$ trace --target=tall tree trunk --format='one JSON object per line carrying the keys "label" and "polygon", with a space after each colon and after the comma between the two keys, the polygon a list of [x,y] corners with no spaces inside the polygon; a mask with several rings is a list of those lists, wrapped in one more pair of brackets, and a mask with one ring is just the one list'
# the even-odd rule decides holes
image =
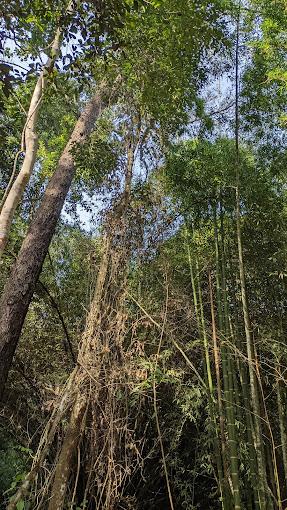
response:
{"label": "tall tree trunk", "polygon": [[72,153],[73,145],[83,143],[92,130],[101,111],[102,103],[102,86],[86,106],[76,124],[72,134],[60,158],[57,168],[46,189],[42,202],[37,211],[22,246],[10,276],[5,286],[0,303],[0,399],[2,397],[5,384],[19,338],[24,320],[46,255],[67,194],[71,184],[75,169],[74,160]]}
{"label": "tall tree trunk", "polygon": [[[97,364],[98,351],[101,343],[99,339],[100,333],[109,324],[105,324],[104,319],[103,309],[108,309],[109,303],[105,301],[107,297],[107,287],[113,277],[110,266],[117,265],[117,260],[121,259],[123,246],[117,251],[112,249],[113,237],[118,233],[113,230],[115,224],[113,216],[117,215],[118,223],[116,231],[120,228],[123,244],[125,244],[124,238],[127,227],[125,223],[125,218],[130,199],[132,175],[134,162],[135,147],[130,139],[127,150],[127,164],[125,176],[125,187],[119,204],[110,217],[110,221],[106,228],[110,229],[104,239],[104,248],[97,278],[95,291],[87,321],[78,360],[80,366],[88,367],[93,373],[93,380],[97,382],[99,387],[101,386],[100,380],[101,364],[105,362],[102,353],[99,358],[101,363]],[[85,419],[89,397],[87,393],[87,388],[81,386],[81,381],[79,380],[77,393],[67,429],[57,463],[52,487],[48,510],[63,510],[65,503],[65,498],[75,456],[81,437],[81,432]],[[112,295],[113,307],[116,301],[122,305],[125,298],[124,292],[120,292],[118,296]],[[121,260],[121,270],[123,270],[129,258],[126,258],[125,263]],[[96,401],[96,393],[99,389],[94,389],[92,400]],[[120,334],[121,327],[116,328],[116,333]],[[115,345],[105,346],[109,349],[114,349]]]}
{"label": "tall tree trunk", "polygon": [[[24,191],[33,171],[37,154],[38,144],[38,136],[36,130],[36,125],[44,93],[47,86],[47,79],[59,54],[60,50],[62,35],[62,28],[58,27],[56,31],[54,39],[51,46],[51,53],[39,76],[31,98],[30,104],[22,136],[22,145],[21,150],[25,151],[25,156],[19,173],[13,183],[16,166],[16,160],[10,180],[1,202],[0,225],[0,258],[7,243],[9,232],[16,208],[21,200]],[[70,1],[66,11],[68,14],[71,10],[71,1]]]}

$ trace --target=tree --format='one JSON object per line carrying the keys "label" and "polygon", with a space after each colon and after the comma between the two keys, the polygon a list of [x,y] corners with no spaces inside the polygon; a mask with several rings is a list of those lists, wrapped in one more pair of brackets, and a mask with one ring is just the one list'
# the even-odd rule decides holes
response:
{"label": "tree", "polygon": [[[38,115],[47,84],[49,74],[53,72],[53,67],[60,51],[61,43],[62,27],[58,27],[53,40],[50,46],[50,55],[47,61],[44,65],[37,80],[31,99],[22,135],[21,147],[21,151],[25,153],[21,168],[15,179],[16,164],[14,164],[14,170],[1,202],[0,223],[0,257],[4,250],[7,242],[10,226],[12,222],[15,210],[20,201],[27,184],[33,171],[37,155],[38,139],[36,131],[36,126]],[[71,2],[67,9],[69,15],[72,8]]]}
{"label": "tree", "polygon": [[[103,103],[102,91],[100,90],[86,106],[76,124],[70,139],[61,156],[56,171],[47,188],[41,206],[38,210],[23,244],[11,275],[2,295],[0,309],[2,326],[0,326],[1,332],[0,336],[1,340],[1,395],[3,394],[4,386],[27,311],[39,275],[66,196],[69,189],[75,168],[72,150],[75,144],[81,144],[93,129],[95,121],[100,113]],[[14,321],[17,315],[18,320]],[[23,281],[23,286],[19,283]]]}

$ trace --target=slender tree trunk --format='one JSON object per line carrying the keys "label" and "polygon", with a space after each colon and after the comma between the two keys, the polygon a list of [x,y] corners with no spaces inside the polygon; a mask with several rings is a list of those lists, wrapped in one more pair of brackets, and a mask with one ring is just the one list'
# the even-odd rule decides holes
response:
{"label": "slender tree trunk", "polygon": [[[62,35],[62,30],[60,26],[56,31],[54,39],[51,46],[51,54],[46,63],[43,67],[33,92],[22,136],[22,150],[25,151],[25,156],[20,170],[17,176],[13,183],[14,174],[16,170],[16,163],[15,161],[14,168],[11,178],[1,202],[0,225],[0,258],[5,248],[8,238],[9,232],[16,208],[21,200],[24,191],[33,171],[37,154],[38,144],[38,136],[36,130],[36,126],[39,113],[44,93],[47,86],[47,80],[50,73],[59,54],[60,50]],[[66,11],[69,13],[71,9],[71,1]]]}
{"label": "slender tree trunk", "polygon": [[0,398],[2,397],[5,384],[19,338],[24,320],[46,255],[67,194],[71,184],[75,169],[73,156],[71,151],[74,145],[83,143],[92,130],[101,111],[102,103],[102,91],[100,86],[99,92],[89,101],[76,124],[70,139],[63,152],[55,172],[45,191],[42,202],[37,211],[22,246],[10,276],[5,286],[0,305]]}

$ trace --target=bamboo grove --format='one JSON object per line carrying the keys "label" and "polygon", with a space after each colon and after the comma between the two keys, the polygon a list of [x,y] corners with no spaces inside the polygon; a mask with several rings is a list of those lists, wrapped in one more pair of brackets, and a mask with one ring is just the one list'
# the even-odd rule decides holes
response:
{"label": "bamboo grove", "polygon": [[13,1],[0,4],[0,194],[0,396],[0,508],[11,510],[182,510],[287,510],[287,429],[286,264],[287,260],[286,131],[286,58],[287,8],[285,0],[215,1],[200,0],[32,1]]}

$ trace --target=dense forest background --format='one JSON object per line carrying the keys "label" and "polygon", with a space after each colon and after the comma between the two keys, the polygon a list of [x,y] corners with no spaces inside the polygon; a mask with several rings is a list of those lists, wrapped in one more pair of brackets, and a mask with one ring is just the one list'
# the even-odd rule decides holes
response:
{"label": "dense forest background", "polygon": [[197,510],[286,510],[287,506],[287,221],[287,0],[2,0],[0,7],[0,321],[0,506],[9,510],[45,509],[50,510]]}

